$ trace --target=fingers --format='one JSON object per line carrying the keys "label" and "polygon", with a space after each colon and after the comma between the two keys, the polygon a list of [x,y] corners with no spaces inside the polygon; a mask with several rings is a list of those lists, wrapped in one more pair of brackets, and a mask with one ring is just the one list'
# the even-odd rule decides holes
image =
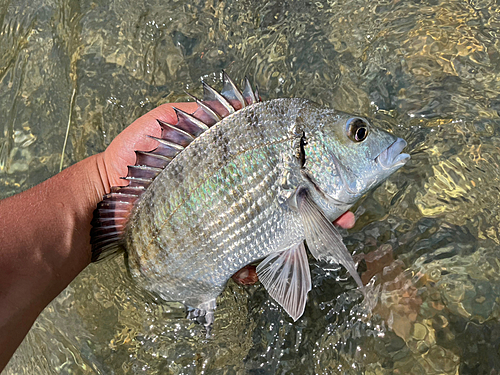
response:
{"label": "fingers", "polygon": [[349,211],[347,211],[336,220],[335,219],[334,224],[339,226],[345,229],[348,229],[352,228],[355,224],[355,217],[353,213]]}
{"label": "fingers", "polygon": [[135,151],[151,151],[157,147],[157,142],[148,136],[161,137],[161,129],[157,121],[158,119],[169,123],[176,124],[177,120],[173,107],[181,109],[189,113],[194,112],[198,107],[196,103],[193,102],[189,103],[172,103],[164,104],[147,113],[135,121],[124,130],[113,140],[104,153],[104,157],[105,169],[109,179],[111,186],[127,185],[120,177],[127,176],[127,166],[135,164],[136,158]]}
{"label": "fingers", "polygon": [[255,265],[247,265],[232,276],[232,278],[237,284],[244,285],[251,285],[255,284],[258,280],[258,278]]}
{"label": "fingers", "polygon": [[[158,119],[172,124],[177,124],[177,119],[173,107],[176,107],[190,113],[194,112],[197,108],[197,104],[193,102],[191,103],[168,103],[160,106],[147,113],[135,121],[122,132],[115,140],[115,141],[119,142],[121,147],[130,150],[150,151],[157,147],[157,142],[147,136],[161,137],[161,130],[157,121]],[[135,160],[135,154],[131,163],[134,164]]]}

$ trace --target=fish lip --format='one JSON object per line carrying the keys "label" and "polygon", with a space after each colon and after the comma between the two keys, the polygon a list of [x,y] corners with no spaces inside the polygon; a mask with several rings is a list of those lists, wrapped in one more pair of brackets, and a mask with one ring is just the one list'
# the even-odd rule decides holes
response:
{"label": "fish lip", "polygon": [[383,151],[375,158],[375,162],[379,163],[383,169],[389,169],[398,168],[402,166],[410,159],[410,155],[405,153],[400,152],[407,146],[407,142],[401,138],[397,138],[395,142],[393,143]]}

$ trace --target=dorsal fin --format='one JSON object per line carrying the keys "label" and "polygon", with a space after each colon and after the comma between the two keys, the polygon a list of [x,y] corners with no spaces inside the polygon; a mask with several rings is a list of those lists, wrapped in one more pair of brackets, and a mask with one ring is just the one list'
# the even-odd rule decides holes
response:
{"label": "dorsal fin", "polygon": [[192,115],[185,112],[175,107],[172,107],[176,113],[178,121],[176,125],[179,128],[190,134],[193,137],[197,137],[205,131],[210,127],[202,121],[198,119]]}
{"label": "dorsal fin", "polygon": [[221,118],[226,117],[230,114],[234,113],[235,109],[231,105],[224,96],[223,96],[209,85],[202,80],[203,89],[204,87],[204,92],[203,103],[213,110],[214,112],[218,113]]}
{"label": "dorsal fin", "polygon": [[245,107],[245,101],[242,94],[228,75],[224,70],[223,73],[223,86],[221,94],[231,105],[236,111],[244,107]]}
{"label": "dorsal fin", "polygon": [[176,125],[158,120],[162,130],[162,134],[160,138],[149,136],[159,142],[157,148],[151,151],[136,151],[136,164],[128,167],[128,176],[121,178],[129,182],[127,186],[119,187],[112,187],[111,193],[106,195],[96,208],[92,222],[91,238],[92,250],[92,263],[123,252],[122,235],[133,207],[142,194],[167,165],[195,139],[217,123],[223,118],[245,107],[256,103],[260,101],[257,90],[253,90],[246,77],[242,93],[228,75],[223,70],[223,90],[219,93],[203,81],[204,97],[202,101],[194,97],[198,107],[191,115],[174,107],[177,117]]}
{"label": "dorsal fin", "polygon": [[209,127],[214,125],[219,122],[221,118],[218,113],[215,112],[209,107],[197,98],[192,95],[188,93],[196,102],[198,104],[198,108],[193,112],[192,116],[196,118],[201,121]]}

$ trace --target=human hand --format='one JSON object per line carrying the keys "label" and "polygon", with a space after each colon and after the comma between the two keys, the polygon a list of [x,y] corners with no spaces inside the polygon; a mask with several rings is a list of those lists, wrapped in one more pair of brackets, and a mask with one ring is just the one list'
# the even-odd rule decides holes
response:
{"label": "human hand", "polygon": [[135,151],[151,151],[157,147],[158,142],[148,136],[161,137],[161,130],[157,120],[160,120],[174,125],[177,121],[173,106],[188,113],[194,112],[197,108],[197,104],[193,102],[188,103],[172,103],[164,104],[152,110],[136,120],[117,136],[100,156],[98,165],[104,189],[104,194],[109,193],[112,186],[121,186],[126,185],[126,182],[120,178],[127,176],[127,166],[135,164],[136,158]]}

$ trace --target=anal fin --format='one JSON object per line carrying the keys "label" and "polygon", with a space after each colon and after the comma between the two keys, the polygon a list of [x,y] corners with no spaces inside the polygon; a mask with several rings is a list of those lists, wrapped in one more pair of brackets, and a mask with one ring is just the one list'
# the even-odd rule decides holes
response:
{"label": "anal fin", "polygon": [[269,293],[285,310],[295,321],[303,314],[305,307],[307,298],[307,294],[311,289],[311,279],[308,261],[304,243],[302,242],[284,251],[271,254],[261,262],[257,268],[257,272],[259,279]]}
{"label": "anal fin", "polygon": [[206,337],[209,338],[213,327],[213,324],[215,317],[216,301],[217,300],[213,299],[199,305],[196,308],[188,307],[187,318],[205,326],[207,332]]}

